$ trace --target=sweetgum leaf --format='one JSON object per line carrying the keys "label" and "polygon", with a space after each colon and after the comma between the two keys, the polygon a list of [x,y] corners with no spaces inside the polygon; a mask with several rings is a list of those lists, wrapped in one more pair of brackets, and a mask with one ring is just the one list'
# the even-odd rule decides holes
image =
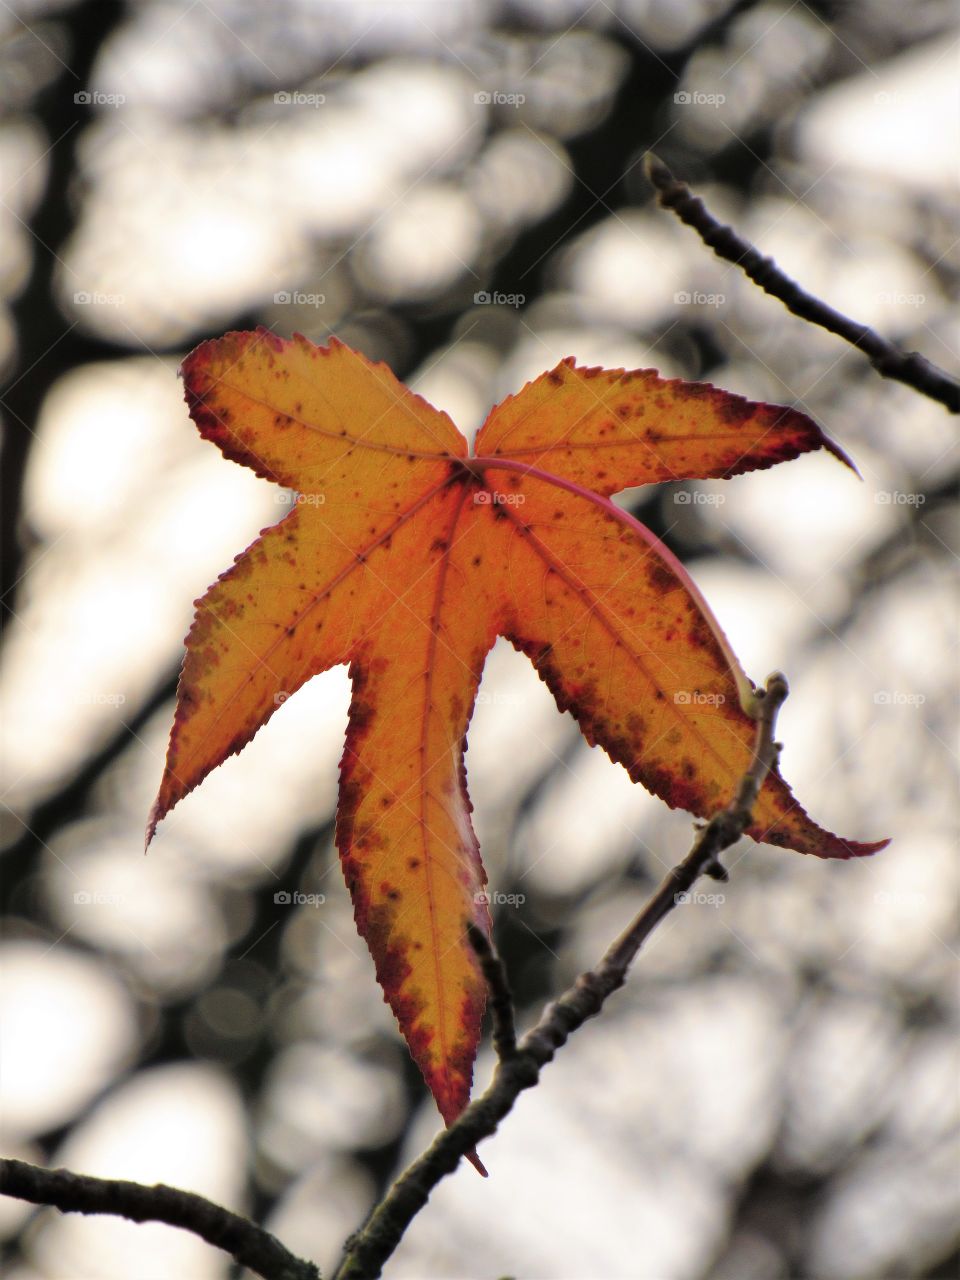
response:
{"label": "sweetgum leaf", "polygon": [[[341,772],[336,839],[358,926],[373,955],[377,977],[445,1121],[453,1121],[468,1101],[485,999],[483,980],[465,930],[470,921],[489,934],[490,923],[464,768],[466,735],[486,655],[500,634],[529,656],[562,708],[571,710],[584,734],[669,805],[705,818],[728,801],[753,755],[752,685],[685,569],[651,532],[608,500],[625,486],[690,477],[725,477],[824,448],[844,457],[809,418],[790,409],[755,403],[704,384],[662,380],[652,371],[584,369],[568,359],[490,412],[472,455],[452,422],[378,366],[334,339],[324,348],[298,335],[286,342],[261,329],[204,342],[182,364],[188,408],[201,433],[234,460],[301,495],[291,513],[260,536],[200,599],[189,635],[164,776],[148,827],[148,844],[159,821],[216,766],[245,746],[285,698],[318,672],[349,663],[353,692]],[[824,857],[858,857],[883,846],[843,840],[812,823],[775,769],[761,791],[749,833],[757,840]]]}

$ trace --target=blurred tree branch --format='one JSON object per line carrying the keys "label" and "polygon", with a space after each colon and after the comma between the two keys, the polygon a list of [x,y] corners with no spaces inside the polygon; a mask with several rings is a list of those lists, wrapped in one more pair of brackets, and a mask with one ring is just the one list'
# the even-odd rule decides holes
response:
{"label": "blurred tree branch", "polygon": [[[752,807],[780,748],[774,740],[776,717],[789,691],[785,677],[775,672],[757,696],[757,732],[753,760],[730,804],[701,828],[685,860],[672,869],[627,929],[610,946],[597,967],[581,975],[519,1042],[516,1037],[513,1004],[503,966],[487,938],[475,927],[468,930],[489,987],[494,1043],[499,1061],[490,1087],[407,1168],[372,1214],[363,1229],[348,1240],[335,1280],[363,1280],[378,1276],[432,1191],[482,1139],[493,1135],[523,1090],[537,1085],[541,1071],[574,1031],[601,1010],[607,998],[624,983],[628,969],[647,937],[680,902],[701,875],[727,879],[718,856],[740,838],[750,822]],[[0,1193],[69,1212],[114,1214],[137,1222],[158,1221],[190,1231],[225,1251],[266,1280],[320,1280],[317,1266],[290,1253],[276,1238],[256,1224],[196,1194],[159,1184],[153,1186],[40,1168],[18,1160],[0,1159]]]}
{"label": "blurred tree branch", "polygon": [[[68,276],[61,254],[76,225],[77,201],[71,197],[80,183],[79,150],[86,131],[79,125],[95,118],[95,108],[77,101],[76,91],[89,89],[99,54],[126,17],[126,7],[118,0],[85,0],[74,6],[64,6],[57,16],[57,27],[61,29],[66,60],[55,58],[62,69],[37,94],[32,113],[45,138],[41,172],[46,171],[44,186],[29,217],[30,253],[29,273],[10,302],[10,324],[15,336],[16,367],[11,369],[0,402],[4,415],[3,462],[0,477],[0,600],[12,607],[12,595],[24,572],[24,553],[29,549],[29,535],[22,525],[23,483],[43,400],[57,379],[84,362],[115,357],[117,347],[88,333],[60,308],[56,283],[58,269]],[[9,9],[13,32],[31,32],[30,21]]]}
{"label": "blurred tree branch", "polygon": [[842,314],[802,288],[779,268],[772,258],[766,257],[728,225],[720,223],[697,196],[653,153],[648,153],[645,160],[646,174],[657,191],[658,204],[676,214],[681,221],[693,228],[718,257],[734,264],[766,292],[779,300],[794,314],[839,336],[865,353],[881,376],[895,380],[942,404],[953,414],[960,414],[960,383],[917,352],[903,352],[869,327]]}
{"label": "blurred tree branch", "polygon": [[129,1181],[106,1179],[59,1170],[43,1169],[12,1158],[0,1160],[0,1192],[34,1203],[53,1206],[64,1212],[118,1215],[136,1222],[157,1221],[185,1229],[232,1255],[236,1261],[268,1280],[320,1280],[316,1266],[291,1254],[273,1235],[246,1219],[194,1193],[161,1184],[149,1186]]}

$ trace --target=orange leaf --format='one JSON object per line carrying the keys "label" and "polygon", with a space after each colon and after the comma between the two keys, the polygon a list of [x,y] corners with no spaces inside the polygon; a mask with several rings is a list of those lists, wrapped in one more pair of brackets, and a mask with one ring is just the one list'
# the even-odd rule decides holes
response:
{"label": "orange leaf", "polygon": [[[675,557],[645,528],[608,500],[615,490],[648,481],[737,474],[825,446],[844,457],[808,418],[792,410],[754,403],[706,385],[662,380],[653,373],[581,369],[569,359],[494,410],[480,432],[473,458],[455,425],[378,366],[336,341],[320,348],[298,335],[286,342],[261,329],[201,344],[182,365],[188,404],[199,430],[229,457],[301,494],[294,510],[247,549],[199,602],[189,635],[165,771],[147,834],[208,772],[247,743],[283,700],[314,674],[349,662],[353,691],[341,777],[336,838],[360,933],[368,943],[381,985],[445,1121],[451,1122],[467,1104],[485,997],[483,981],[464,929],[470,920],[489,933],[483,870],[471,823],[463,760],[466,735],[486,654],[499,634],[527,653],[563,708],[572,711],[586,736],[666,802],[704,818],[728,801],[751,758],[755,726],[748,709],[753,689],[699,593]],[[824,857],[850,857],[883,847],[842,840],[814,825],[775,771],[760,792],[752,837]]]}
{"label": "orange leaf", "polygon": [[654,370],[623,371],[579,367],[569,358],[499,405],[489,417],[475,443],[478,455],[505,457],[543,467],[598,494],[609,495],[623,489],[652,482],[729,476],[752,470],[766,468],[822,446],[852,466],[845,454],[808,417],[789,408],[750,401],[707,384],[661,379]]}

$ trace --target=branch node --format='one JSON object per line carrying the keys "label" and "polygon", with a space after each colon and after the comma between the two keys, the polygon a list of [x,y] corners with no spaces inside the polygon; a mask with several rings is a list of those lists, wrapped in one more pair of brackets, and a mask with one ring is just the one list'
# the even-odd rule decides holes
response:
{"label": "branch node", "polygon": [[703,867],[703,873],[710,878],[719,882],[729,882],[729,874],[725,867],[716,859]]}

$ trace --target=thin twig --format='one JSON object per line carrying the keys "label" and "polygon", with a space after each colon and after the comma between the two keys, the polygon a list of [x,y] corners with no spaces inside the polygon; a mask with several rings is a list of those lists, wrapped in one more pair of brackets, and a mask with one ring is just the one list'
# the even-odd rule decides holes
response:
{"label": "thin twig", "polygon": [[373,1212],[364,1227],[349,1240],[334,1280],[377,1280],[412,1220],[426,1204],[431,1192],[481,1140],[494,1134],[522,1091],[538,1084],[540,1072],[574,1031],[599,1012],[609,995],[623,985],[627,970],[646,938],[680,901],[703,873],[725,879],[718,855],[738,840],[751,821],[751,809],[779,750],[774,740],[776,718],[789,690],[784,676],[774,673],[758,696],[759,710],[753,759],[728,807],[718,812],[698,834],[688,855],[667,876],[633,922],[606,952],[596,968],[583,974],[557,1001],[547,1008],[537,1025],[520,1040],[513,1054],[500,1057],[490,1087],[407,1168]]}
{"label": "thin twig", "polygon": [[953,414],[960,414],[960,383],[917,352],[905,352],[877,334],[873,329],[842,314],[802,288],[782,271],[772,259],[764,256],[730,227],[718,221],[699,198],[653,153],[648,153],[645,160],[646,175],[657,190],[659,204],[675,213],[684,223],[693,228],[717,256],[736,265],[767,293],[777,298],[794,314],[839,336],[865,353],[881,376],[895,380],[942,404]]}
{"label": "thin twig", "polygon": [[468,938],[478,957],[489,992],[488,1007],[492,1016],[494,1049],[500,1060],[508,1059],[516,1053],[517,1047],[514,1006],[505,968],[502,961],[485,934],[472,922],[467,923]]}
{"label": "thin twig", "polygon": [[233,1256],[236,1261],[267,1280],[321,1280],[317,1266],[290,1253],[277,1238],[254,1223],[194,1193],[162,1184],[150,1186],[128,1181],[107,1179],[38,1167],[18,1160],[4,1159],[0,1161],[0,1193],[68,1212],[117,1215],[136,1222],[157,1221],[189,1231]]}

